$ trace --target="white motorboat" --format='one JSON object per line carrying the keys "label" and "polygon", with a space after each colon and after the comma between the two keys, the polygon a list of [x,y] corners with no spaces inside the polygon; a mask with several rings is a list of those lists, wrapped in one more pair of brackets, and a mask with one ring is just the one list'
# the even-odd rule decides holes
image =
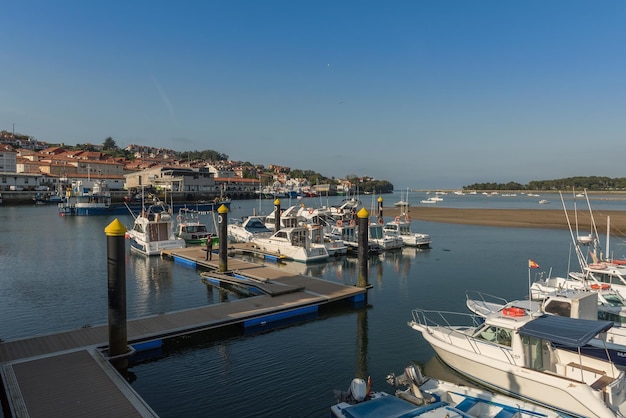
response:
{"label": "white motorboat", "polygon": [[368,230],[368,237],[369,241],[376,244],[383,250],[389,250],[398,249],[403,247],[403,241],[402,237],[396,234],[388,234],[384,232],[383,225],[378,223],[370,223]]}
{"label": "white motorboat", "polygon": [[603,262],[598,263],[584,264],[581,272],[570,272],[568,276],[572,279],[590,285],[596,285],[602,287],[609,286],[620,294],[624,298],[626,298],[626,266]]}
{"label": "white motorboat", "polygon": [[502,418],[506,417],[525,418],[552,418],[563,417],[556,411],[486,390],[453,383],[428,377],[424,378],[418,366],[408,366],[402,375],[396,377],[393,373],[385,378],[391,386],[407,388],[396,390],[395,396],[381,391],[372,391],[370,380],[354,378],[347,392],[334,391],[339,402],[331,407],[331,416],[337,418],[417,417],[421,416],[433,418]]}
{"label": "white motorboat", "polygon": [[404,245],[408,246],[425,248],[430,246],[431,242],[431,237],[427,234],[412,231],[410,218],[407,216],[403,217],[397,216],[392,222],[388,222],[384,225],[383,230],[386,235],[395,235],[400,237]]}
{"label": "white motorboat", "polygon": [[439,202],[443,201],[443,198],[436,196],[432,197],[430,197],[424,200],[421,200],[421,203],[424,204],[435,204]]}
{"label": "white motorboat", "polygon": [[610,329],[613,324],[607,321],[576,319],[552,315],[528,315],[524,309],[511,309],[494,313],[484,318],[470,314],[415,309],[412,313],[414,319],[407,324],[420,333],[445,363],[460,373],[484,386],[560,411],[570,416],[611,418],[626,416],[626,377],[612,362],[580,354],[570,349],[559,348],[560,345],[576,348],[583,347],[597,335]]}
{"label": "white motorboat", "polygon": [[126,232],[126,236],[129,241],[131,250],[149,256],[160,255],[163,250],[185,248],[186,244],[184,239],[175,236],[174,222],[169,205],[161,203],[149,206],[147,210],[143,211],[139,216],[135,217],[133,227]]}
{"label": "white motorboat", "polygon": [[[332,233],[333,225],[337,224],[327,209],[316,209],[302,205],[298,209],[295,217],[298,221],[297,225],[305,225],[309,228],[311,241],[315,243],[320,243],[324,244],[330,256],[335,256],[346,255],[348,251],[348,247],[344,241],[336,236]],[[282,224],[282,216],[281,221]]]}
{"label": "white motorboat", "polygon": [[[347,226],[342,220],[338,220],[335,226],[332,226],[330,232],[326,233],[326,236],[330,239],[343,241],[346,246],[347,246],[348,252],[355,253],[358,251],[358,236],[356,223],[353,219]],[[368,253],[380,253],[384,249],[376,242],[369,240],[368,243]]]}
{"label": "white motorboat", "polygon": [[559,295],[563,295],[567,296],[573,292],[592,292],[598,295],[598,302],[597,315],[598,319],[613,321],[618,326],[626,326],[626,299],[608,283],[588,282],[585,280],[577,280],[560,277],[548,277],[544,279],[542,277],[531,284],[530,291],[530,297],[534,300],[543,300],[550,296]]}
{"label": "white motorboat", "polygon": [[[492,314],[513,308],[525,310],[528,316],[546,314],[593,320],[599,320],[598,292],[574,290],[564,291],[548,295],[541,301],[533,300],[515,300],[509,302],[502,298],[478,291],[466,291],[466,304],[469,310],[482,317],[486,317]],[[615,326],[590,340],[588,345],[578,348],[585,354],[604,359],[608,358],[620,368],[626,368],[626,328]]]}
{"label": "white motorboat", "polygon": [[[299,226],[306,222],[306,218],[298,213],[302,207],[298,206],[291,206],[281,211],[279,220],[281,228],[289,228]],[[264,218],[265,225],[269,230],[273,231],[275,230],[276,214],[275,215],[276,210],[273,210],[269,215]]]}
{"label": "white motorboat", "polygon": [[324,244],[311,242],[308,228],[303,226],[291,228],[283,228],[267,237],[254,236],[251,240],[255,248],[266,254],[281,256],[287,259],[307,263],[328,260],[329,254]]}
{"label": "white motorboat", "polygon": [[244,243],[251,242],[254,237],[268,237],[272,234],[271,230],[267,228],[264,222],[264,217],[252,215],[246,218],[241,222],[228,223],[227,228],[227,234],[230,242],[239,243]]}

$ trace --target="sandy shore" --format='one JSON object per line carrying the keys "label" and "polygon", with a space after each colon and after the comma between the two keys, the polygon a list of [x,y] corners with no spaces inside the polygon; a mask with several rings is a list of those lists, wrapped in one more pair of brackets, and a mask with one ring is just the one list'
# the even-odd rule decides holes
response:
{"label": "sandy shore", "polygon": [[[567,218],[563,210],[526,209],[467,209],[428,207],[410,207],[408,213],[411,219],[424,221],[491,226],[508,227],[541,228],[555,228],[564,229],[568,228]],[[598,233],[605,234],[607,230],[607,217],[610,217],[611,236],[626,237],[626,211],[594,211],[593,215]],[[568,214],[571,225],[575,228],[577,219],[579,231],[587,233],[591,232],[591,217],[588,211],[580,211],[576,213],[572,210]],[[394,217],[401,214],[400,209],[393,207],[383,207],[383,216],[388,217]]]}

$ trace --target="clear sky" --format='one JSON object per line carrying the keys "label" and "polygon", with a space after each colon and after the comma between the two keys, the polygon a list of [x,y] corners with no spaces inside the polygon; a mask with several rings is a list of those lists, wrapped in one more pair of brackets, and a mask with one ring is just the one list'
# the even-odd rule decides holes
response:
{"label": "clear sky", "polygon": [[368,175],[391,181],[397,189],[457,188],[477,182],[520,182],[576,176],[625,177],[626,95],[626,1],[510,0],[481,1],[421,0],[393,1],[289,0],[157,1],[4,1],[0,26],[0,128],[51,142],[102,144],[109,135],[118,145],[141,144],[183,151],[214,149],[236,160],[314,170],[327,176]]}

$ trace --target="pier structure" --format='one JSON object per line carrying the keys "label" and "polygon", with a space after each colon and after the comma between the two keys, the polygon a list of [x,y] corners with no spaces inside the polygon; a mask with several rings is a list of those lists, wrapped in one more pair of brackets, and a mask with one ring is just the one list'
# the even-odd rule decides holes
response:
{"label": "pier structure", "polygon": [[[83,415],[93,417],[156,417],[157,415],[132,388],[107,357],[109,327],[106,324],[17,340],[0,342],[0,373],[5,417],[39,417]],[[227,326],[238,325],[246,329],[260,329],[287,318],[308,317],[317,312],[320,306],[341,301],[348,301],[360,306],[366,299],[367,288],[340,284],[307,276],[290,273],[267,266],[232,258],[228,260],[229,271],[221,271],[221,260],[206,260],[205,249],[199,246],[169,251],[163,255],[178,263],[205,270],[204,277],[213,283],[243,284],[258,290],[258,296],[126,321],[127,341],[132,353],[138,354],[160,348],[167,339],[220,329]],[[120,346],[127,342],[116,334],[114,341],[121,339]]]}

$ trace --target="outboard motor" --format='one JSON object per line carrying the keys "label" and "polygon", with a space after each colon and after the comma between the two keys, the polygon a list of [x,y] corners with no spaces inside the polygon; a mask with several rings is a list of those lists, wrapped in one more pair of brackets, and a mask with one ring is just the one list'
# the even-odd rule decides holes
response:
{"label": "outboard motor", "polygon": [[351,404],[355,404],[363,401],[367,399],[369,395],[370,389],[369,378],[367,383],[363,378],[354,378],[351,383],[347,391],[341,391],[335,390],[334,392],[335,396],[339,402],[346,402]]}
{"label": "outboard motor", "polygon": [[420,386],[426,381],[422,374],[421,370],[418,366],[410,365],[405,368],[405,372],[399,376],[395,376],[395,374],[389,374],[386,378],[387,382],[393,387],[408,386],[408,390],[396,390],[396,396],[418,406],[435,402],[436,400],[432,395],[421,393]]}
{"label": "outboard motor", "polygon": [[349,390],[350,395],[356,402],[360,402],[366,399],[368,392],[367,384],[364,379],[358,378],[354,378],[351,383]]}

